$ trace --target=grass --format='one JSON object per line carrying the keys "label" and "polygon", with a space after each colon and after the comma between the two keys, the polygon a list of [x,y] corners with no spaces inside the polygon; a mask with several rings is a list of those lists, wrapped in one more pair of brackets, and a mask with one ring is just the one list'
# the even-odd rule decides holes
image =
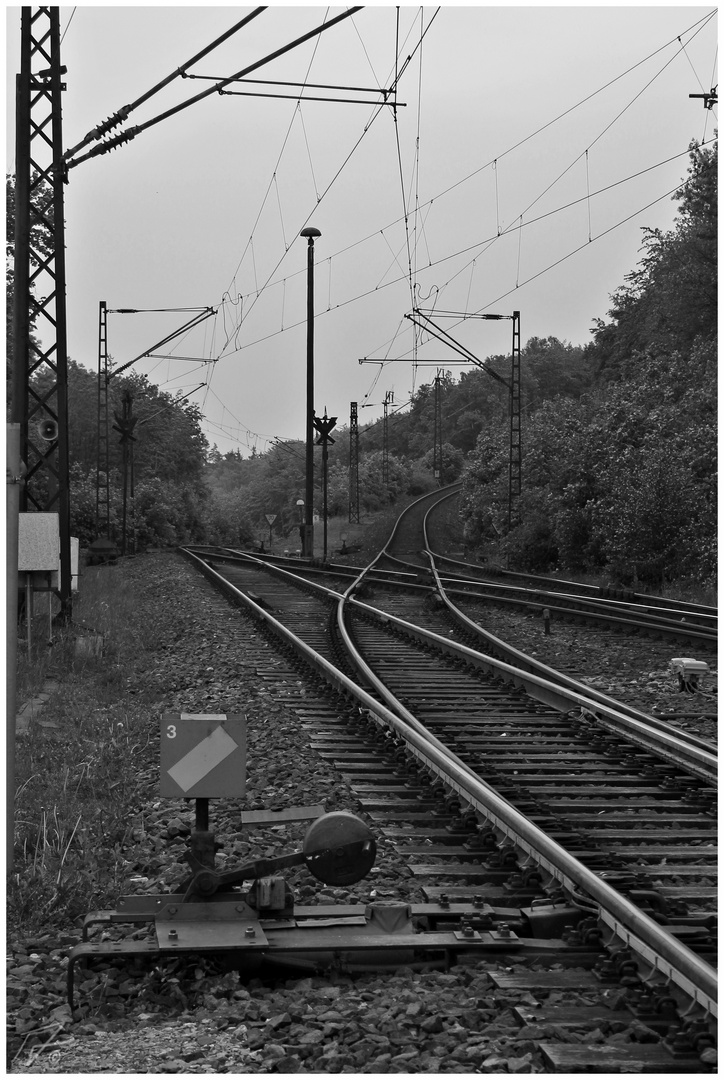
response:
{"label": "grass", "polygon": [[[133,824],[131,812],[154,756],[147,704],[139,693],[129,694],[128,678],[145,654],[146,644],[138,616],[136,591],[121,566],[89,568],[82,578],[82,593],[74,602],[72,629],[58,631],[51,648],[47,643],[47,614],[45,635],[34,635],[31,659],[22,653],[18,666],[18,704],[40,691],[51,675],[56,682],[46,706],[31,720],[28,734],[16,741],[14,863],[7,890],[9,928],[28,933],[56,923],[67,926],[81,918],[86,911],[114,899],[129,865],[123,852]],[[86,636],[89,630],[104,635],[103,655],[77,655],[76,635]]]}
{"label": "grass", "polygon": [[[149,706],[154,699],[153,684],[140,674],[156,644],[152,600],[122,562],[116,567],[87,568],[81,579],[81,594],[74,602],[72,631],[57,631],[52,647],[47,645],[47,612],[34,620],[32,658],[20,651],[16,697],[20,705],[43,689],[52,675],[56,686],[41,713],[31,723],[28,735],[17,740],[15,780],[14,866],[7,885],[7,921],[10,931],[29,934],[48,927],[77,925],[88,910],[114,903],[127,878],[136,847],[130,836],[140,826],[132,808],[145,803],[155,792],[158,751],[157,733],[149,720]],[[352,528],[342,519],[329,523],[330,550],[338,550],[343,530],[349,543],[362,548],[348,560],[361,566],[374,557],[388,538],[400,509],[391,508]],[[104,644],[102,656],[77,655],[77,635],[102,634]],[[683,594],[693,599],[690,584]]]}

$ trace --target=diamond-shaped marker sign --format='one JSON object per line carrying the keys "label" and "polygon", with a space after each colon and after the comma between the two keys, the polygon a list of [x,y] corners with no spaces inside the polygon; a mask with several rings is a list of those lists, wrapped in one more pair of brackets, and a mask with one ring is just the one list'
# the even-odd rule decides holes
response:
{"label": "diamond-shaped marker sign", "polygon": [[161,721],[161,773],[160,794],[164,797],[206,798],[241,797],[245,791],[246,742],[246,718],[242,716],[228,716],[224,714],[182,714],[164,714]]}

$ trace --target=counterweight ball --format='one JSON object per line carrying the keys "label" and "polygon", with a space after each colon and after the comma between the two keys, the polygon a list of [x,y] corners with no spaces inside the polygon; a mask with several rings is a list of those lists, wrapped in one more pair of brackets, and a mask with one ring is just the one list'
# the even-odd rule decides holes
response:
{"label": "counterweight ball", "polygon": [[376,842],[367,825],[354,815],[346,811],[330,812],[314,821],[306,833],[303,844],[303,852],[306,866],[317,879],[328,885],[351,885],[364,878],[374,864],[376,855]]}

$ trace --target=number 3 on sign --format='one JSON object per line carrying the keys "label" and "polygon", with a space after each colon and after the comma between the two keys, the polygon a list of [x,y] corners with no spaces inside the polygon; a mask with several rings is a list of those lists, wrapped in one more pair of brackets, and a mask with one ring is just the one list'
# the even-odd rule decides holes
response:
{"label": "number 3 on sign", "polygon": [[177,733],[176,729],[176,725],[167,725],[167,738],[171,739],[175,738]]}

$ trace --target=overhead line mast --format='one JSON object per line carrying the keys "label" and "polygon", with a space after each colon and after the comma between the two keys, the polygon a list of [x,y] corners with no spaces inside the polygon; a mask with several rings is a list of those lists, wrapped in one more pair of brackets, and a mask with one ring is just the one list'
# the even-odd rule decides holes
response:
{"label": "overhead line mast", "polygon": [[[65,153],[63,152],[61,92],[66,88],[61,79],[66,69],[60,64],[60,9],[56,7],[21,8],[21,47],[20,72],[16,80],[16,150],[13,336],[10,421],[19,426],[21,459],[27,463],[27,476],[20,495],[20,508],[59,513],[60,574],[57,591],[61,605],[61,619],[71,618],[71,559],[68,436],[68,415],[64,185],[71,167],[130,140],[140,131],[154,125],[287,52],[361,10],[355,6],[180,105],[89,150],[79,158],[73,155],[124,122],[133,110],[266,9],[258,8],[131,104],[124,106]],[[104,368],[106,390],[109,377],[104,311],[99,336],[99,365]],[[108,419],[107,398],[99,401],[99,417],[105,433]],[[182,329],[188,329],[213,311],[208,309]],[[107,457],[107,438],[102,434],[99,441]],[[97,495],[97,512],[101,512],[101,496]]]}
{"label": "overhead line mast", "polygon": [[58,7],[23,8],[21,16],[21,69],[16,81],[16,149],[14,280],[11,420],[20,426],[20,454],[27,467],[26,481],[21,490],[20,509],[59,514],[60,574],[56,591],[61,603],[61,619],[71,619],[71,559],[67,403],[67,355],[64,196],[61,93],[65,88],[62,78],[66,69],[60,65],[60,12]]}
{"label": "overhead line mast", "polygon": [[484,371],[490,376],[507,387],[509,391],[509,455],[508,478],[508,532],[519,523],[519,501],[522,490],[521,409],[521,358],[520,311],[513,311],[511,315],[493,314],[469,314],[462,312],[444,312],[445,317],[470,318],[497,321],[511,319],[512,325],[511,375],[509,380],[505,379],[486,363],[480,360],[465,346],[458,342],[445,330],[432,321],[431,317],[420,309],[414,309],[412,313],[404,316],[427,331]]}
{"label": "overhead line mast", "polygon": [[[445,330],[434,323],[429,315],[416,308],[405,317],[457,352],[467,362],[474,364],[508,389],[509,395],[509,453],[507,527],[509,531],[519,523],[519,501],[522,490],[521,407],[521,357],[520,312],[514,310],[511,315],[493,314],[478,314],[472,315],[462,312],[443,312],[446,317],[473,318],[488,320],[512,320],[513,332],[510,379],[505,379],[486,363],[478,358],[465,346],[458,342]],[[392,362],[360,358],[359,363],[382,363]],[[434,440],[437,446],[437,427]],[[437,462],[437,454],[434,450],[434,461]],[[414,360],[416,364],[425,362]]]}

